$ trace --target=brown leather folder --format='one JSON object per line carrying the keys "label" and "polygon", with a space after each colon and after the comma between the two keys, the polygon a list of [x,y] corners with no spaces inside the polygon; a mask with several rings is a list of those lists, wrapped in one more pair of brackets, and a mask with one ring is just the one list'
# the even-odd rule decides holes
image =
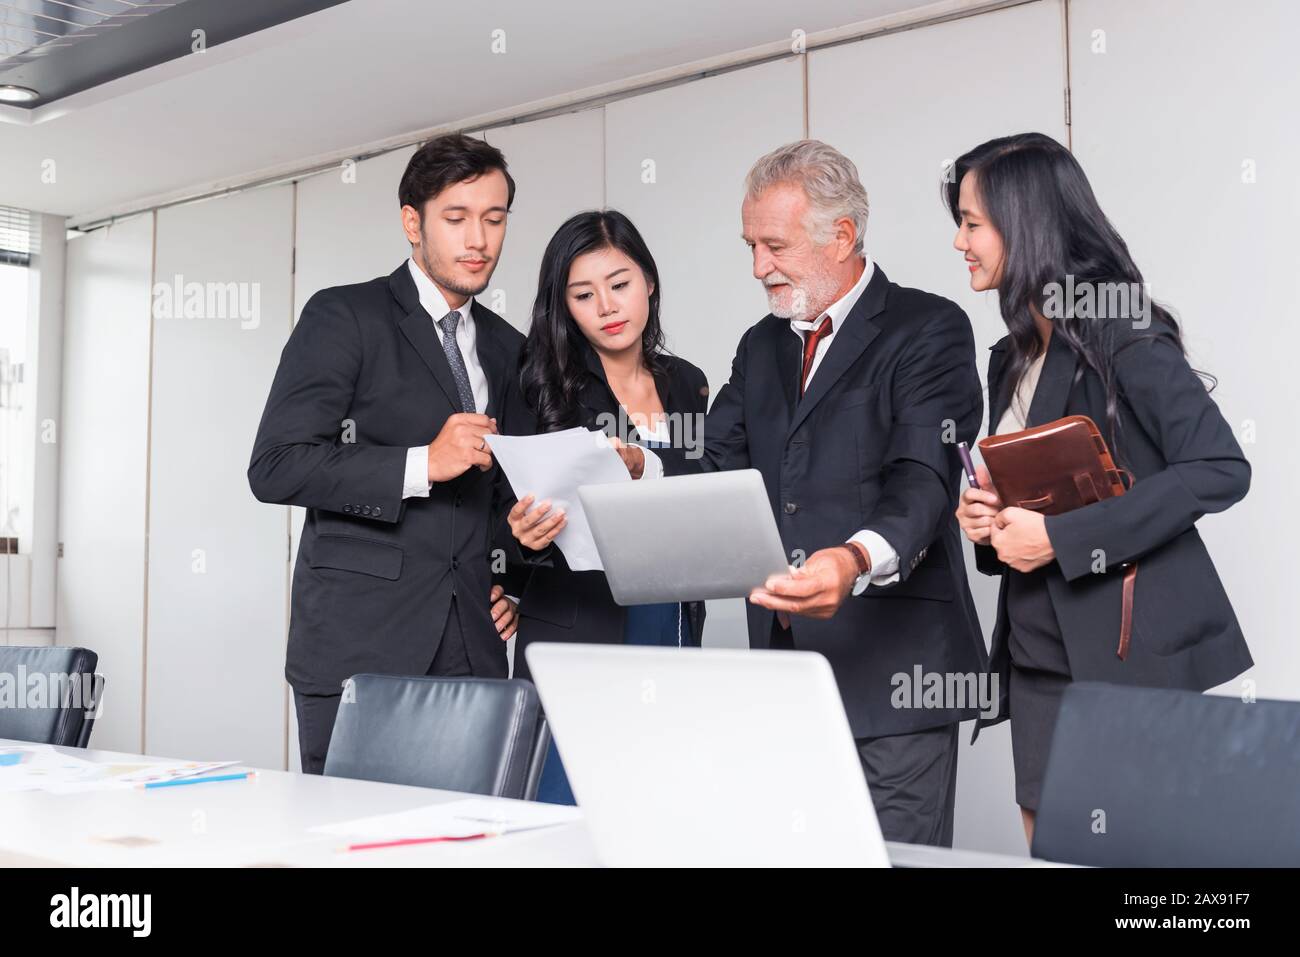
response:
{"label": "brown leather folder", "polygon": [[[1097,425],[1087,416],[1073,415],[1018,432],[989,436],[978,443],[992,482],[1004,506],[1016,506],[1049,515],[1061,514],[1124,493],[1126,487]],[[1122,615],[1118,656],[1126,659],[1130,641],[1133,597],[1137,563],[1125,563],[1122,596]]]}

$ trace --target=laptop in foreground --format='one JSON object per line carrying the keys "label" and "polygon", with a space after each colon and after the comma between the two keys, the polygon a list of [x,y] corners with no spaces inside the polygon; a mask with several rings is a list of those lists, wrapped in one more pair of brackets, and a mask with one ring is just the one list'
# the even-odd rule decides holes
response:
{"label": "laptop in foreground", "polygon": [[888,866],[889,861],[844,709],[828,661],[813,652],[641,647],[537,643],[525,651],[571,785],[603,864],[614,866]]}

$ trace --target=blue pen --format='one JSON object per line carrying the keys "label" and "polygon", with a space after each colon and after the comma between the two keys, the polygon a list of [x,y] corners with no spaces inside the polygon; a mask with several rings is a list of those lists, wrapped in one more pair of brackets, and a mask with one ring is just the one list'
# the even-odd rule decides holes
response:
{"label": "blue pen", "polygon": [[149,782],[141,786],[146,789],[151,789],[211,782],[247,779],[256,776],[254,771],[243,772],[211,776],[183,778],[165,781]]}

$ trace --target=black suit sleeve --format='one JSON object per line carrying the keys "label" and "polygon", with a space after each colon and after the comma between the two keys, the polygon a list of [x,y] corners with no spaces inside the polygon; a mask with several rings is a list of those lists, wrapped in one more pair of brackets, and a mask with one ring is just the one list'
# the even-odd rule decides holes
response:
{"label": "black suit sleeve", "polygon": [[1133,337],[1116,349],[1115,370],[1120,392],[1140,425],[1160,449],[1167,467],[1136,482],[1125,494],[1046,519],[1046,529],[1065,579],[1073,581],[1093,572],[1098,561],[1107,569],[1135,560],[1187,530],[1205,513],[1222,511],[1246,496],[1252,472],[1232,431],[1200,379],[1190,367],[1179,344],[1167,333],[1154,336]]}
{"label": "black suit sleeve", "polygon": [[[981,545],[975,544],[974,549],[975,562],[977,570],[986,575],[997,577],[1009,570],[1009,566],[999,560],[995,549],[990,545]],[[998,423],[992,421],[992,415],[997,402],[996,391],[999,387],[1001,360],[999,353],[995,350],[990,354],[987,377],[990,412],[989,434],[993,435]]]}
{"label": "black suit sleeve", "polygon": [[[751,328],[742,337],[733,361],[730,379],[721,389],[703,422],[703,436],[698,429],[685,449],[658,450],[666,475],[674,475],[748,468],[750,464],[744,411],[745,373]],[[701,374],[700,403],[697,411],[702,412],[707,405],[708,382]]]}
{"label": "black suit sleeve", "polygon": [[[526,589],[532,574],[532,567],[518,559],[518,549],[510,548],[510,543],[499,535],[494,539],[492,559],[492,584],[501,586],[506,595],[517,599],[521,597]],[[504,535],[510,536],[508,526]],[[504,562],[499,561],[504,556]]]}
{"label": "black suit sleeve", "polygon": [[[303,506],[342,513],[345,504],[358,506],[348,514],[396,524],[402,513],[402,496],[407,448],[356,444],[344,441],[346,423],[362,361],[361,335],[356,319],[345,300],[328,289],[310,298],[283,351],[259,427],[247,475],[253,495],[262,502]],[[362,506],[370,506],[370,514],[362,515]]]}
{"label": "black suit sleeve", "polygon": [[883,465],[883,489],[863,528],[877,533],[898,553],[900,580],[906,580],[955,509],[960,464],[954,448],[958,441],[974,442],[983,414],[983,395],[975,365],[973,335],[965,313],[948,303],[912,337],[896,369],[891,386],[894,417]]}
{"label": "black suit sleeve", "polygon": [[694,401],[692,412],[698,415],[703,415],[707,413],[708,406],[709,384],[706,376],[702,370],[696,370],[693,395]]}
{"label": "black suit sleeve", "polygon": [[655,449],[654,453],[663,465],[663,475],[690,475],[690,473],[706,471],[707,467],[703,461],[705,449],[705,417],[708,410],[708,377],[692,365],[686,373],[685,391],[690,397],[689,407],[682,411],[681,429],[677,435],[681,439],[670,449]]}

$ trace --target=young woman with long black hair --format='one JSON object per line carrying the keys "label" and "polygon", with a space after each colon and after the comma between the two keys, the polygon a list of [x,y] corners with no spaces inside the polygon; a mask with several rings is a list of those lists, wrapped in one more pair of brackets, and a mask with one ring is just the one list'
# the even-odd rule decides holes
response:
{"label": "young woman with long black hair", "polygon": [[[633,476],[639,478],[647,459],[635,444],[680,449],[701,432],[696,419],[706,412],[708,388],[704,374],[696,366],[666,352],[659,316],[660,285],[657,267],[641,235],[626,216],[612,209],[575,214],[558,229],[544,252],[528,338],[521,356],[520,390],[527,408],[524,419],[533,432],[547,433],[577,426],[604,431],[615,440]],[[553,540],[566,522],[562,512],[526,493],[510,511],[509,522],[524,561],[534,567],[519,607],[520,623],[514,657],[514,676],[529,678],[525,649],[533,641],[551,641],[683,646],[700,644],[704,618],[704,602],[618,606],[601,571],[571,571]],[[552,744],[537,799],[557,803],[574,803],[558,756]],[[646,537],[655,535],[654,514],[644,515]]]}
{"label": "young woman with long black hair", "polygon": [[[1145,283],[1124,242],[1102,211],[1078,162],[1064,146],[1043,134],[1027,133],[990,140],[958,158],[943,195],[958,229],[954,245],[965,257],[973,290],[995,290],[1009,334],[992,347],[988,373],[990,433],[1008,433],[1078,413],[1093,418],[1129,484],[1124,494],[1052,517],[1003,503],[982,466],[977,474],[982,490],[966,489],[956,514],[964,533],[974,543],[979,570],[1002,578],[990,666],[1001,677],[999,714],[979,726],[1010,718],[1017,799],[1030,842],[1046,757],[1063,688],[1072,680],[1204,690],[1231,679],[1253,665],[1240,626],[1195,524],[1203,514],[1225,510],[1247,494],[1251,470],[1230,427],[1186,358],[1179,325],[1168,311],[1150,300]],[[1123,578],[1135,562],[1130,646],[1120,654]]]}

